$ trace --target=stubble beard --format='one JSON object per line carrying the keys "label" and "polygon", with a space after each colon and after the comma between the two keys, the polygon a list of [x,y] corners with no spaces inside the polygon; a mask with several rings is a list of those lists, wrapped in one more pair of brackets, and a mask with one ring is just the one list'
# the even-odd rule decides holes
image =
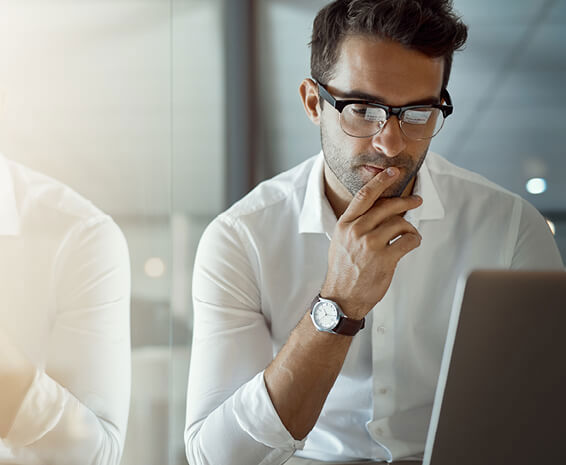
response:
{"label": "stubble beard", "polygon": [[341,148],[331,142],[326,131],[325,125],[321,124],[320,136],[322,148],[326,163],[331,171],[353,197],[366,183],[361,176],[363,165],[367,165],[378,166],[385,169],[389,167],[396,167],[400,169],[402,173],[402,177],[385,191],[381,197],[399,197],[405,190],[411,181],[416,175],[421,167],[428,151],[428,147],[421,153],[416,161],[409,155],[402,153],[392,158],[376,153],[362,153],[352,157],[344,152]]}

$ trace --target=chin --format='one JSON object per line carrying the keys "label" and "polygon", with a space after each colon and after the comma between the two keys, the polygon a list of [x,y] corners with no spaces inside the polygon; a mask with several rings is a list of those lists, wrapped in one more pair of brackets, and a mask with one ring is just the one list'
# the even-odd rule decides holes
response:
{"label": "chin", "polygon": [[401,197],[409,184],[413,178],[408,179],[404,179],[391,186],[384,191],[381,197]]}
{"label": "chin", "polygon": [[402,187],[396,188],[396,186],[392,186],[392,188],[390,188],[386,189],[380,197],[381,198],[389,198],[400,197],[402,194],[404,189],[400,189]]}

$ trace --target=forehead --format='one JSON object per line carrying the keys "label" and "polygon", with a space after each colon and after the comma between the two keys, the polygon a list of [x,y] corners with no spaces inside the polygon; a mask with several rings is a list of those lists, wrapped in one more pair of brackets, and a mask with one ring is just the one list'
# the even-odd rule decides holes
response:
{"label": "forehead", "polygon": [[342,42],[334,72],[334,78],[327,84],[342,92],[348,92],[357,91],[380,97],[387,103],[391,105],[402,105],[408,102],[439,95],[441,90],[444,66],[444,58],[431,58],[415,50],[408,49],[396,42],[365,36],[347,36]]}

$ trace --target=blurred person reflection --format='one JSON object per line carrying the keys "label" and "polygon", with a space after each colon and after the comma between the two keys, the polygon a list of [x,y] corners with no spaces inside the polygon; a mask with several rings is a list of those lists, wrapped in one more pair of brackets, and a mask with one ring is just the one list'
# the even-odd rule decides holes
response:
{"label": "blurred person reflection", "polygon": [[128,249],[123,235],[112,219],[65,185],[0,156],[0,371],[0,463],[24,465],[54,464],[61,465],[103,465],[118,464],[122,453],[128,414],[130,390],[130,340],[129,325],[130,273]]}

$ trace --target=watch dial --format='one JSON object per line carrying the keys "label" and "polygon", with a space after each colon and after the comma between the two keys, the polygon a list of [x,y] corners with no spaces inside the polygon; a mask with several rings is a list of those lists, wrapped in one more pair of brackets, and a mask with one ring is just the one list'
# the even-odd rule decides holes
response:
{"label": "watch dial", "polygon": [[324,329],[330,329],[335,327],[338,321],[338,313],[336,308],[331,304],[327,302],[319,302],[314,309],[313,315],[315,320],[320,327]]}

